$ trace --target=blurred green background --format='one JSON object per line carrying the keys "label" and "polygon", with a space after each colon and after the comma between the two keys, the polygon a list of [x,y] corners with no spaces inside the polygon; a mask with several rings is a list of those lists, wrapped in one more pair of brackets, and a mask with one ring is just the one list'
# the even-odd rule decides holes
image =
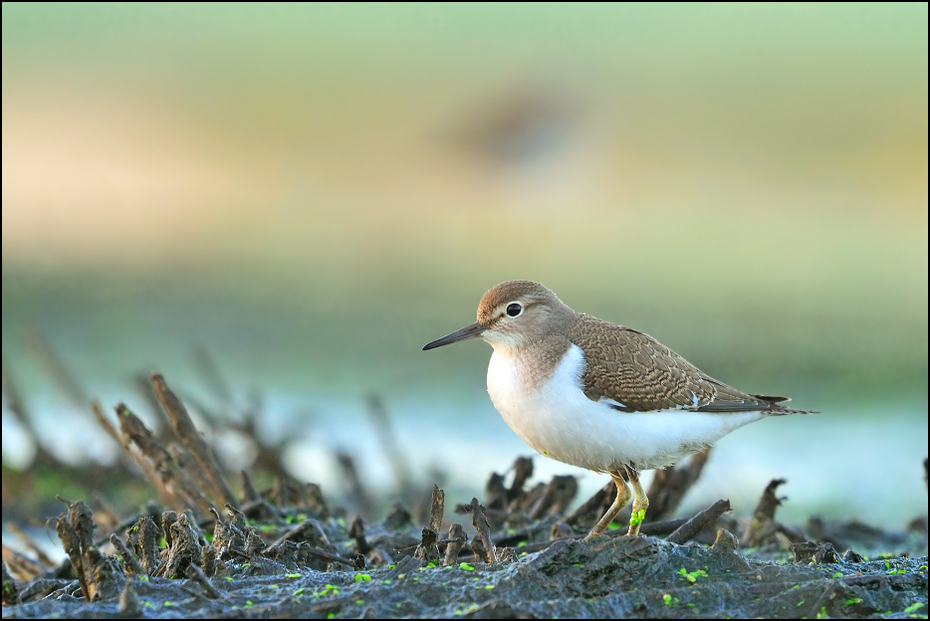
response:
{"label": "blurred green background", "polygon": [[[207,348],[242,391],[260,387],[271,412],[322,445],[342,442],[366,449],[362,400],[369,392],[381,395],[397,417],[398,433],[406,450],[432,464],[483,443],[487,459],[466,484],[479,488],[487,471],[506,467],[524,448],[496,415],[483,389],[489,347],[473,343],[423,354],[421,344],[472,321],[480,294],[499,281],[522,277],[543,282],[574,308],[649,332],[709,373],[748,391],[792,395],[798,407],[824,410],[819,418],[762,423],[724,440],[716,456],[731,450],[733,469],[768,441],[778,449],[748,484],[750,497],[792,463],[818,471],[807,459],[838,459],[845,480],[825,479],[803,498],[835,506],[862,494],[861,467],[846,468],[866,450],[881,464],[873,483],[906,480],[888,491],[927,506],[919,464],[927,452],[927,4],[259,5],[3,4],[2,334],[4,359],[38,409],[53,417],[65,413],[27,343],[37,331],[58,351],[90,393],[126,401],[131,374],[157,367],[172,382],[196,391],[190,360],[196,346]],[[325,458],[294,457],[298,475],[325,478]],[[4,460],[20,451],[4,413]],[[304,421],[287,417],[302,408],[315,412]],[[868,518],[870,498],[851,501]],[[368,467],[383,470],[383,456],[373,454]],[[429,454],[417,433],[433,433]],[[346,421],[362,421],[336,441]]]}

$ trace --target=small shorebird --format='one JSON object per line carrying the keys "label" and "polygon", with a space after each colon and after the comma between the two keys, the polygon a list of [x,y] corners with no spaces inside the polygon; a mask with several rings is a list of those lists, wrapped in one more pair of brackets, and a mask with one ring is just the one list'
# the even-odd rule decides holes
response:
{"label": "small shorebird", "polygon": [[633,487],[633,504],[628,534],[637,535],[649,501],[639,481],[640,470],[665,468],[686,456],[704,450],[725,435],[742,426],[768,416],[813,413],[781,406],[788,398],[744,393],[708,376],[672,350],[642,332],[573,311],[545,286],[531,281],[516,280],[502,283],[485,292],[478,306],[477,321],[425,345],[425,350],[480,336],[494,347],[487,374],[487,388],[494,405],[516,434],[539,453],[565,463],[610,474],[617,488],[616,500],[589,533],[588,538],[602,534],[632,496],[626,483]]}

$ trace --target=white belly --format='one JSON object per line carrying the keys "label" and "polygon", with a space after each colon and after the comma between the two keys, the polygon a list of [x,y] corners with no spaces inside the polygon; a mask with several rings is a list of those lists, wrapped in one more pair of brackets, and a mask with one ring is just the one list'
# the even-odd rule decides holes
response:
{"label": "white belly", "polygon": [[668,467],[685,456],[702,450],[733,430],[763,417],[760,412],[730,413],[705,413],[677,410],[640,413],[629,413],[616,410],[603,403],[589,400],[580,388],[583,365],[582,349],[572,344],[549,380],[542,385],[530,389],[526,381],[525,360],[495,349],[488,368],[488,391],[495,406],[509,426],[529,445],[542,454],[562,462],[601,472],[621,470],[623,465],[632,464],[639,470]]}

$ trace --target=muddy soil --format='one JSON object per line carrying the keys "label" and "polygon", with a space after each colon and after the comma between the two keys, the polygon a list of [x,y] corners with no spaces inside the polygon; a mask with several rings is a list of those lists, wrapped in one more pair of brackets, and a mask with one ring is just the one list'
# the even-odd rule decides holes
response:
{"label": "muddy soil", "polygon": [[[521,542],[516,547],[485,547],[479,527],[468,546],[459,523],[449,527],[449,537],[440,540],[429,526],[418,530],[403,509],[396,506],[384,523],[368,528],[358,518],[347,528],[345,519],[304,507],[301,522],[285,513],[256,526],[235,509],[218,518],[212,536],[206,536],[187,514],[164,513],[160,525],[146,515],[127,530],[111,555],[92,542],[92,513],[81,503],[70,503],[68,513],[59,517],[58,534],[73,545],[70,561],[27,582],[14,582],[4,570],[4,618],[436,618],[528,618],[569,617],[708,618],[750,617],[805,618],[927,618],[928,558],[905,553],[869,561],[852,548],[840,556],[833,543],[803,540],[784,547],[781,536],[756,549],[739,550],[737,538],[721,527],[712,545],[695,541],[679,544],[648,536],[633,538],[612,533],[587,542],[550,519],[540,521],[552,535],[569,534],[563,539]],[[861,533],[872,539],[858,543],[926,548],[925,536],[896,534],[883,537],[865,526],[817,523],[820,530],[852,540]],[[483,506],[474,500],[473,522],[485,519]],[[542,527],[525,529],[529,539],[541,539]],[[734,527],[735,521],[724,516],[717,521]]]}
{"label": "muddy soil", "polygon": [[697,543],[679,545],[652,538],[604,537],[596,541],[559,540],[540,552],[511,555],[501,563],[461,562],[445,567],[408,557],[386,567],[371,570],[321,571],[271,561],[232,563],[210,581],[216,592],[207,592],[197,581],[129,575],[120,591],[99,602],[84,602],[77,581],[42,579],[23,590],[50,593],[34,601],[4,608],[4,618],[191,618],[200,617],[223,618],[539,618],[560,617],[723,618],[736,617],[819,618],[927,618],[927,557],[859,562],[775,562],[751,559],[731,550],[716,550]]}

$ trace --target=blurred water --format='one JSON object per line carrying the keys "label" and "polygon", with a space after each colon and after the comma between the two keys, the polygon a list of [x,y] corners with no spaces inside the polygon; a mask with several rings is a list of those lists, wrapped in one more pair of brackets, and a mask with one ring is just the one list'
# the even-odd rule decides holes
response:
{"label": "blurred water", "polygon": [[[736,431],[719,441],[699,480],[686,497],[680,512],[694,511],[720,498],[730,499],[735,515],[749,516],[766,484],[773,478],[786,478],[789,482],[778,491],[789,498],[778,514],[788,522],[805,523],[810,514],[901,529],[915,516],[927,514],[927,499],[921,462],[928,454],[928,423],[926,403],[903,403],[826,407],[820,415],[767,418]],[[417,483],[430,485],[435,472],[442,472],[450,502],[466,502],[473,494],[479,497],[490,472],[506,472],[519,455],[534,455],[534,476],[531,482],[546,481],[555,474],[571,474],[579,477],[579,503],[605,484],[609,478],[537,455],[508,428],[489,401],[481,386],[474,386],[474,400],[443,401],[425,394],[386,402],[399,445]],[[347,492],[334,455],[338,449],[352,454],[365,486],[375,495],[391,495],[398,482],[373,426],[364,399],[312,398],[305,394],[269,394],[261,423],[262,432],[271,440],[286,438],[285,464],[298,480],[320,483],[326,496],[339,498]],[[55,416],[88,417],[58,400],[40,400],[33,405],[48,432],[46,440],[64,459],[79,461],[88,457],[111,462],[118,450],[102,432],[54,425]],[[11,420],[3,416],[3,458],[14,464],[28,458],[29,450]],[[228,438],[217,441],[218,451],[233,472],[241,469],[250,457]],[[158,423],[142,406],[133,408],[153,425]],[[113,394],[106,403],[127,397]],[[644,475],[647,487],[652,473]]]}
{"label": "blurred water", "polygon": [[[778,491],[789,497],[780,514],[789,521],[804,522],[812,514],[841,519],[860,519],[868,523],[900,528],[917,515],[927,515],[927,500],[921,463],[928,453],[926,404],[902,404],[830,410],[816,416],[769,418],[736,431],[719,441],[697,485],[688,493],[682,512],[700,508],[719,498],[729,498],[737,515],[750,515],[765,485],[773,478],[786,478],[789,483]],[[434,466],[449,472],[451,482],[478,496],[490,471],[505,472],[519,455],[534,455],[534,481],[546,481],[554,474],[573,474],[580,478],[579,498],[587,498],[606,483],[609,478],[537,455],[509,429],[486,398],[469,405],[415,400],[390,404],[402,448],[420,475]],[[362,410],[341,404],[338,417],[322,416],[316,419],[320,441],[289,451],[294,470],[325,480],[333,476],[330,459],[317,449],[330,443],[352,448],[374,487],[381,488],[394,483],[386,462]]]}

